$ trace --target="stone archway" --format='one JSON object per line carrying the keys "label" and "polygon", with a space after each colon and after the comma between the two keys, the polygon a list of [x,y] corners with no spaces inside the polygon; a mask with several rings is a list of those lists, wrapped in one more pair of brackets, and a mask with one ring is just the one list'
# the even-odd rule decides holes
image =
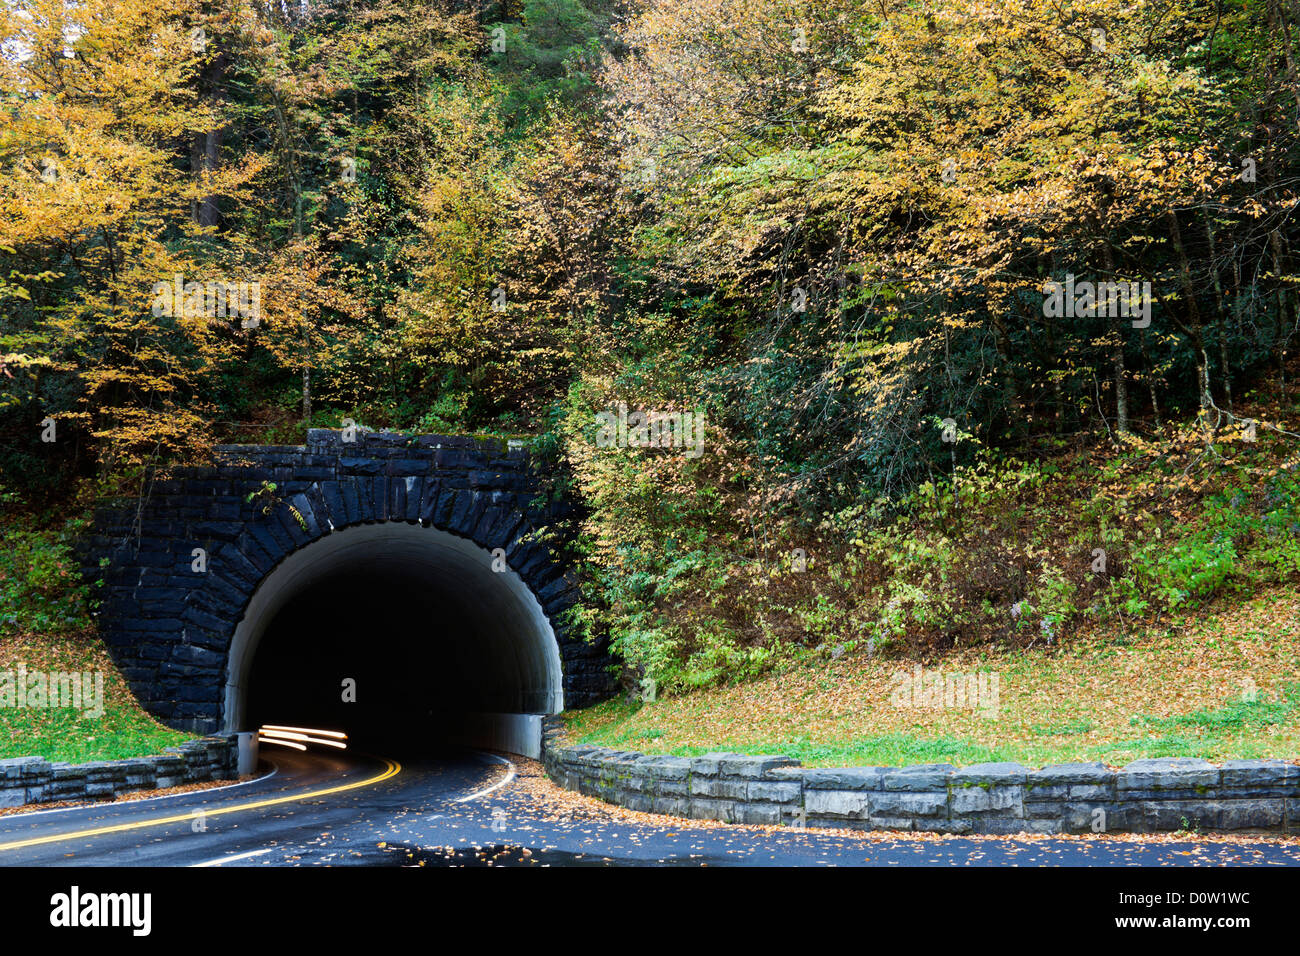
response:
{"label": "stone archway", "polygon": [[[606,643],[577,638],[565,620],[578,595],[556,532],[575,505],[548,491],[547,463],[505,443],[453,437],[367,434],[350,443],[336,431],[312,430],[307,446],[231,446],[220,449],[214,465],[183,469],[155,484],[148,499],[100,510],[95,531],[80,542],[83,572],[101,585],[100,632],[135,694],[145,707],[172,727],[204,733],[236,727],[249,658],[276,606],[290,600],[303,581],[369,562],[414,569],[435,587],[450,580],[447,601],[459,606],[460,621],[491,649],[484,694],[491,704],[519,712],[543,713],[597,702],[613,691]],[[494,628],[473,608],[491,603]],[[506,570],[491,571],[493,556]]]}

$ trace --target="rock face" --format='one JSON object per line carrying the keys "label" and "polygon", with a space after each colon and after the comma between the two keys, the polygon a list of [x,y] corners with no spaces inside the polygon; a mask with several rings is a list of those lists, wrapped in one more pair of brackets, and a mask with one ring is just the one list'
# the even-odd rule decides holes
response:
{"label": "rock face", "polygon": [[[456,437],[363,433],[348,442],[340,431],[312,429],[306,446],[224,446],[212,466],[182,469],[152,485],[147,498],[100,509],[93,532],[80,540],[79,551],[84,575],[97,585],[101,634],[139,701],[171,727],[207,734],[222,729],[231,638],[260,582],[285,558],[325,536],[355,525],[396,522],[436,527],[492,551],[498,548],[540,604],[559,643],[565,706],[584,706],[608,695],[613,690],[605,647],[569,637],[560,615],[576,600],[576,585],[563,557],[565,541],[542,542],[529,534],[573,513],[572,503],[545,495],[547,464],[524,450],[499,442]],[[201,548],[204,570],[194,569]]]}
{"label": "rock face", "polygon": [[886,829],[962,834],[1137,832],[1196,830],[1300,833],[1300,766],[1281,760],[1228,761],[1220,767],[1199,759],[1140,760],[1116,771],[1097,763],[1063,764],[1032,770],[1015,763],[982,764],[959,769],[947,764],[907,767],[803,768],[798,762],[779,755],[708,754],[701,757],[648,756],[586,745],[567,746],[558,717],[544,717],[544,765],[557,785],[632,809],[684,817],[742,823],[858,829]]}

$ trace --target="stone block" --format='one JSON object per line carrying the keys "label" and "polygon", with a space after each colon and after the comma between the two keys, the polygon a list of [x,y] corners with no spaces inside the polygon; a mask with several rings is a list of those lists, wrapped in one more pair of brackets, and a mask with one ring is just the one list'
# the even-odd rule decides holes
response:
{"label": "stone block", "polygon": [[954,786],[969,784],[986,784],[994,786],[1002,786],[1023,785],[1026,781],[1029,769],[1016,762],[995,762],[970,765],[956,770],[949,778],[949,783]]}
{"label": "stone block", "polygon": [[804,794],[804,807],[808,817],[849,818],[866,819],[871,813],[871,793],[854,790],[806,790]]}
{"label": "stone block", "polygon": [[940,792],[926,791],[888,791],[869,794],[873,818],[880,816],[891,818],[909,816],[946,816],[948,809],[948,794],[946,790]]}
{"label": "stone block", "polygon": [[954,816],[961,814],[990,813],[1011,814],[1018,817],[1023,815],[1023,788],[1019,786],[990,786],[970,785],[968,786],[953,786],[951,793],[951,811]]}
{"label": "stone block", "polygon": [[747,798],[752,801],[765,801],[775,803],[798,803],[802,793],[802,786],[797,782],[785,781],[750,780],[747,784]]}
{"label": "stone block", "polygon": [[840,790],[871,791],[883,789],[884,774],[895,769],[883,767],[856,767],[854,768],[805,768],[802,773],[805,788],[811,790]]}
{"label": "stone block", "polygon": [[1218,787],[1220,780],[1220,770],[1207,760],[1195,758],[1160,758],[1137,760],[1127,765],[1116,773],[1116,791],[1147,791],[1172,790],[1193,791]]}
{"label": "stone block", "polygon": [[950,776],[958,769],[950,764],[929,764],[893,769],[883,775],[884,789],[894,791],[922,791],[940,789],[946,789]]}

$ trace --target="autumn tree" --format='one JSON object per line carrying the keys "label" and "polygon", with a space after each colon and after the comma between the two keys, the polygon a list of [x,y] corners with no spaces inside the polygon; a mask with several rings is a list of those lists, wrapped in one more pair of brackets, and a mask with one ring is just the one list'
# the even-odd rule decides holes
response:
{"label": "autumn tree", "polygon": [[191,203],[202,193],[238,195],[256,167],[249,162],[208,171],[199,183],[174,161],[179,145],[214,124],[214,116],[193,95],[191,82],[203,59],[189,32],[196,10],[185,0],[144,3],[115,0],[67,3],[62,0],[35,0],[6,6],[0,13],[0,35],[6,38],[0,83],[0,97],[11,119],[0,133],[0,159],[8,173],[0,182],[0,238],[20,291],[10,293],[3,322],[8,348],[19,347],[5,362],[20,369],[6,384],[18,398],[6,413],[6,431],[34,442],[39,419],[54,418],[68,442],[74,433],[99,446],[101,471],[117,473],[196,445],[210,433],[197,387],[206,371],[221,362],[242,333],[237,325],[210,314],[162,313],[154,308],[154,285],[181,276],[189,282],[227,278],[206,244],[205,232],[189,218]]}

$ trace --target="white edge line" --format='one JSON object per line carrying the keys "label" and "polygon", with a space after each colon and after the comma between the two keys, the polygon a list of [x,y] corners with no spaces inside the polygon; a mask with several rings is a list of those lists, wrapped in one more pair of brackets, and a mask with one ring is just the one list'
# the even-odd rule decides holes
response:
{"label": "white edge line", "polygon": [[76,806],[61,807],[0,816],[0,828],[9,820],[22,819],[34,816],[70,812],[78,810],[89,810],[119,807],[129,804],[144,804],[183,797],[191,797],[198,793],[204,793],[229,790],[268,780],[278,774],[278,766],[270,772],[254,779],[221,786],[207,788],[203,790],[130,800],[99,801]]}
{"label": "white edge line", "polygon": [[509,766],[509,772],[505,778],[492,786],[463,797],[456,798],[453,802],[467,802],[484,796],[508,784],[514,780],[516,775],[515,765],[507,759],[494,754],[485,753],[481,755]]}
{"label": "white edge line", "polygon": [[201,863],[191,864],[191,867],[208,867],[219,866],[225,863],[246,859],[272,852],[278,847],[270,847],[262,849],[256,850],[206,861]]}

